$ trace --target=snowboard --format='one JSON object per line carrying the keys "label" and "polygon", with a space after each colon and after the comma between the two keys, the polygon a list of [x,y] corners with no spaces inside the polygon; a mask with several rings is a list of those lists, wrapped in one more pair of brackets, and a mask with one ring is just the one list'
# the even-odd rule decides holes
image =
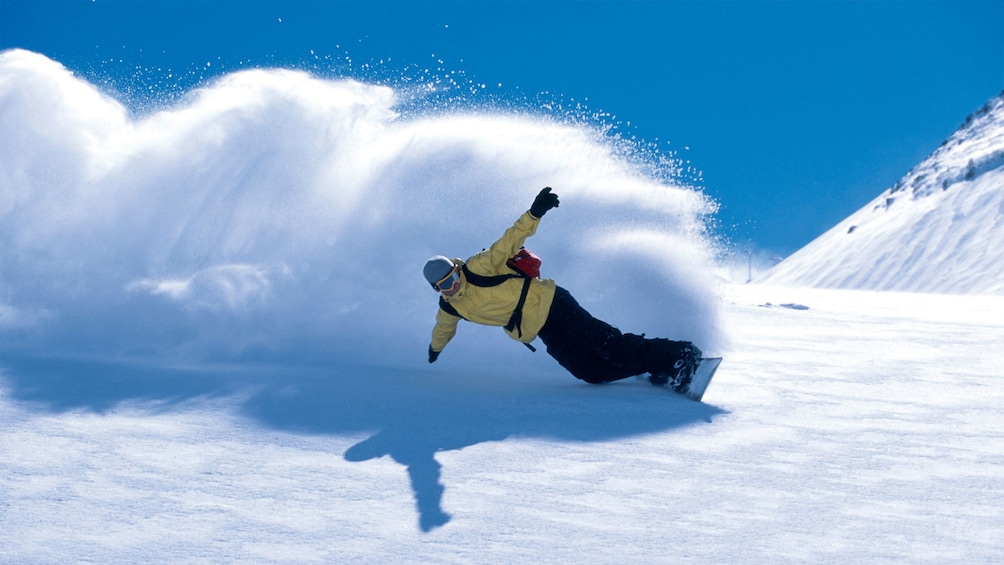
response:
{"label": "snowboard", "polygon": [[702,358],[691,378],[691,382],[675,391],[683,394],[694,400],[700,402],[711,380],[722,361],[721,357],[716,358]]}

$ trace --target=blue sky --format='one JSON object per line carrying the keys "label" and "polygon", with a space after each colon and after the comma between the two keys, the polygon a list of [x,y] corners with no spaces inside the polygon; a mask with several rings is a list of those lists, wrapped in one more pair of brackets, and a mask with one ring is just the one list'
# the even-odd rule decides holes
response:
{"label": "blue sky", "polygon": [[183,90],[225,72],[255,66],[282,66],[373,80],[430,70],[444,77],[454,71],[473,84],[485,84],[487,97],[535,101],[538,94],[608,113],[621,132],[675,151],[703,173],[702,188],[721,203],[720,228],[738,245],[781,255],[791,253],[871,200],[929,154],[974,111],[1004,88],[1004,1],[684,2],[219,2],[2,0],[0,4],[0,49],[19,47],[39,52],[120,93],[122,100],[138,108],[172,99]]}

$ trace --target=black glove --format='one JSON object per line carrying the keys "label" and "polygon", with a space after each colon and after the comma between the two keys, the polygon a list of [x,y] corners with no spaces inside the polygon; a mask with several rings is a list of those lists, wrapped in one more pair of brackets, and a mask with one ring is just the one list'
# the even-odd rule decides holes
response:
{"label": "black glove", "polygon": [[549,210],[559,206],[559,200],[557,195],[551,192],[551,187],[545,187],[540,192],[535,199],[530,209],[530,213],[535,217],[539,219]]}
{"label": "black glove", "polygon": [[429,364],[433,363],[437,360],[440,353],[433,350],[431,345],[430,344],[428,352],[429,356]]}

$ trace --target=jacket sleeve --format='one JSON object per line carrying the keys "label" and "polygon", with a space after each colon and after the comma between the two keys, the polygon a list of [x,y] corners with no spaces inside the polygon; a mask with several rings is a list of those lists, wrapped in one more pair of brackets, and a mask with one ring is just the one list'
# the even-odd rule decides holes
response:
{"label": "jacket sleeve", "polygon": [[524,244],[527,238],[535,234],[540,220],[527,211],[509,228],[503,234],[501,238],[494,243],[486,250],[468,259],[467,264],[469,269],[480,274],[489,275],[499,274],[510,272],[505,266],[507,260],[517,253]]}
{"label": "jacket sleeve", "polygon": [[448,313],[441,309],[437,311],[436,324],[432,332],[431,349],[436,352],[440,352],[445,348],[447,344],[456,334],[458,324],[461,318]]}

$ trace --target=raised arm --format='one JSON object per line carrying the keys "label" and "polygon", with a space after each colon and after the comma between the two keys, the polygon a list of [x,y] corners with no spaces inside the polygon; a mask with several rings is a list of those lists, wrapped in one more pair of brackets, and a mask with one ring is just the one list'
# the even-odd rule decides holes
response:
{"label": "raised arm", "polygon": [[557,207],[559,203],[558,196],[552,192],[551,187],[544,187],[536,197],[528,212],[523,214],[511,227],[506,230],[500,239],[495,242],[486,250],[470,258],[466,264],[471,271],[488,276],[510,272],[505,265],[507,260],[517,253],[524,244],[527,238],[535,234],[541,218],[551,208]]}

